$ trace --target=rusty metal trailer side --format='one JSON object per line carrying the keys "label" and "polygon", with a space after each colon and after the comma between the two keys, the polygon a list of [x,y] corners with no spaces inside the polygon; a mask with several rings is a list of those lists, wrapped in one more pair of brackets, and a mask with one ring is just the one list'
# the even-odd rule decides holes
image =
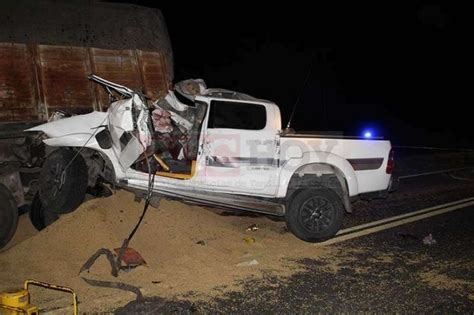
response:
{"label": "rusty metal trailer side", "polygon": [[141,90],[154,100],[167,93],[170,83],[166,69],[166,60],[162,53],[133,49],[115,50],[86,47],[20,44],[16,43],[0,43],[0,122],[8,122],[45,121],[54,111],[59,110],[74,114],[80,114],[96,110],[106,110],[108,103],[107,96],[101,88],[87,79],[88,74],[93,73],[131,88]]}

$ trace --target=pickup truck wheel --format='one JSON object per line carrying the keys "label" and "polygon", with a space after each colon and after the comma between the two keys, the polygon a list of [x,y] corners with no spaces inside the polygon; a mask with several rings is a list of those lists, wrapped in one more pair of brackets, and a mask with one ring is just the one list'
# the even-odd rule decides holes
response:
{"label": "pickup truck wheel", "polygon": [[39,190],[41,202],[44,207],[50,211],[59,214],[69,213],[75,210],[82,202],[86,193],[88,182],[88,171],[87,166],[82,156],[71,150],[67,149],[58,149],[50,154],[46,159],[42,167],[39,184]]}
{"label": "pickup truck wheel", "polygon": [[2,184],[0,184],[0,202],[1,206],[0,211],[0,249],[4,247],[10,241],[14,234],[17,228],[18,222],[18,210],[16,202],[11,192]]}
{"label": "pickup truck wheel", "polygon": [[285,216],[288,229],[297,237],[308,242],[318,242],[326,240],[330,238],[336,234],[342,225],[344,210],[343,204],[337,194],[333,191],[329,189],[307,189],[298,193],[291,202]]}

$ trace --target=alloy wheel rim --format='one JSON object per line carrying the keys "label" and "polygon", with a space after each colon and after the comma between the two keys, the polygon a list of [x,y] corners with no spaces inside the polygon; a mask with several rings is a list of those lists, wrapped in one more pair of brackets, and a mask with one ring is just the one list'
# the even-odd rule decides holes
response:
{"label": "alloy wheel rim", "polygon": [[332,223],[334,214],[333,210],[334,210],[333,206],[328,199],[320,196],[314,196],[305,201],[301,207],[300,212],[300,216],[301,222],[304,228],[311,232],[321,232],[327,229]]}

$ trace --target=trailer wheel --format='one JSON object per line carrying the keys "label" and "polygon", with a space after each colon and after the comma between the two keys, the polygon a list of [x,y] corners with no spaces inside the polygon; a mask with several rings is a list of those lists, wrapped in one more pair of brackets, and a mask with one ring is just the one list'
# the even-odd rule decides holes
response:
{"label": "trailer wheel", "polygon": [[18,222],[18,210],[15,199],[12,194],[4,185],[0,183],[0,205],[1,203],[0,212],[0,249],[4,247],[10,241],[14,234],[17,228]]}
{"label": "trailer wheel", "polygon": [[344,207],[342,202],[338,195],[331,189],[306,189],[301,191],[293,198],[285,215],[285,217],[288,229],[297,237],[308,242],[318,242],[326,240],[334,236],[339,230],[342,225],[344,211]]}
{"label": "trailer wheel", "polygon": [[81,154],[77,154],[73,150],[62,148],[51,153],[46,159],[42,167],[39,184],[39,190],[41,202],[44,207],[50,211],[59,214],[69,213],[75,210],[82,202],[86,193],[88,182],[88,171],[87,166]]}
{"label": "trailer wheel", "polygon": [[58,214],[47,210],[42,204],[40,198],[38,191],[34,197],[33,201],[30,207],[29,214],[30,220],[34,227],[39,231],[40,231],[51,224],[59,218]]}

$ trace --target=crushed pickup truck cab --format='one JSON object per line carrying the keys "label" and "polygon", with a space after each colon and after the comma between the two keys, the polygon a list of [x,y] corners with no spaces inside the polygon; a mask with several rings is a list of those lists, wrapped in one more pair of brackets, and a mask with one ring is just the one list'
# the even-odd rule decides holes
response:
{"label": "crushed pickup truck cab", "polygon": [[352,211],[351,201],[362,194],[388,191],[393,167],[393,157],[390,141],[361,139],[353,137],[331,136],[292,133],[282,130],[279,107],[272,102],[255,98],[245,94],[222,89],[208,89],[201,80],[189,80],[179,84],[163,98],[155,102],[148,101],[140,93],[93,75],[92,80],[103,86],[115,99],[106,112],[96,112],[64,118],[31,128],[28,132],[41,132],[44,142],[52,151],[44,162],[40,183],[40,197],[48,209],[61,213],[73,211],[82,201],[87,187],[103,181],[134,192],[139,197],[145,197],[151,184],[154,196],[172,198],[188,202],[217,207],[250,211],[285,217],[289,230],[300,239],[311,242],[323,241],[335,235],[342,225],[344,213]]}

